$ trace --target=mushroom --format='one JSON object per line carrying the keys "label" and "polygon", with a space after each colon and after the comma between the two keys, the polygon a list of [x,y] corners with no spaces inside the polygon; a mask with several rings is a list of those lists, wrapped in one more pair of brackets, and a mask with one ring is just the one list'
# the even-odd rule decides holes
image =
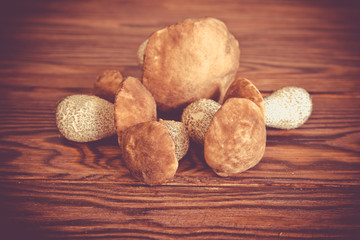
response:
{"label": "mushroom", "polygon": [[[188,132],[191,138],[197,143],[204,144],[204,138],[210,122],[214,115],[221,106],[220,104],[210,99],[201,99],[188,105],[184,110],[182,116],[182,121],[185,125]],[[256,87],[250,80],[243,78],[236,78],[231,84],[227,91],[225,95],[224,100],[225,101],[230,98],[245,98],[250,100],[254,102],[260,108],[264,116],[264,109],[263,98],[260,92]]]}
{"label": "mushroom", "polygon": [[94,85],[94,89],[93,90],[95,95],[105,99],[113,103],[116,93],[117,93],[121,83],[123,81],[123,77],[121,73],[119,71],[115,70],[107,70],[102,73],[97,79],[97,80]]}
{"label": "mushroom", "polygon": [[276,91],[269,96],[264,99],[265,110],[266,116],[266,125],[270,127],[282,129],[294,129],[299,127],[305,123],[311,115],[312,109],[312,102],[310,94],[306,90],[302,88],[292,86],[288,86],[280,89]]}
{"label": "mushroom", "polygon": [[209,99],[200,99],[188,105],[184,110],[182,114],[181,120],[185,126],[187,131],[189,135],[195,142],[200,144],[204,144],[204,138],[209,125],[214,115],[218,110],[222,106],[213,100]]}
{"label": "mushroom", "polygon": [[204,145],[204,156],[207,163],[217,175],[224,177],[231,176],[241,172],[245,171],[254,166],[261,160],[265,152],[266,140],[266,128],[263,114],[260,108],[252,101],[244,98],[229,98],[215,114],[211,121],[205,136]]}
{"label": "mushroom", "polygon": [[167,127],[162,123],[155,121],[150,121],[137,124],[128,128],[122,135],[122,141],[123,157],[125,164],[133,176],[137,179],[144,182],[149,185],[155,185],[162,184],[171,179],[172,179],[176,172],[178,167],[178,161],[176,157],[175,148],[176,148],[175,143]]}
{"label": "mushroom", "polygon": [[228,30],[225,24],[218,19],[207,17],[208,18],[187,19],[179,23],[169,26],[154,33],[150,36],[144,50],[143,65],[143,84],[150,91],[154,97],[159,109],[164,112],[180,108],[200,98],[209,98],[222,102],[226,91],[230,84],[234,79],[239,66],[240,51],[238,42]]}
{"label": "mushroom", "polygon": [[236,78],[231,84],[226,93],[224,99],[224,103],[227,99],[232,98],[245,98],[250,100],[254,102],[260,108],[264,115],[265,113],[264,101],[260,92],[253,83],[249,80],[245,78]]}
{"label": "mushroom", "polygon": [[186,154],[188,152],[189,144],[189,137],[184,124],[181,122],[171,120],[167,120],[159,119],[160,123],[167,127],[175,143],[175,152],[177,160],[181,160]]}
{"label": "mushroom", "polygon": [[116,132],[114,122],[114,105],[111,103],[103,99],[96,96],[84,95],[70,95],[58,103],[56,110],[56,124],[61,134],[68,140],[79,142],[87,142],[94,141],[114,135]]}
{"label": "mushroom", "polygon": [[157,119],[156,104],[154,99],[150,92],[146,89],[138,79],[133,77],[127,77],[122,83],[118,92],[115,98],[114,109],[115,120],[115,124],[118,136],[119,143],[121,147],[121,134],[129,127],[134,125],[138,123],[155,120]]}

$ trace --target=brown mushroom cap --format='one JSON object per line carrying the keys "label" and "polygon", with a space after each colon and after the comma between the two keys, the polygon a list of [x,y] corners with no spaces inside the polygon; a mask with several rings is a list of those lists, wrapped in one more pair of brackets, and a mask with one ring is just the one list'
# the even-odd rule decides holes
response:
{"label": "brown mushroom cap", "polygon": [[115,98],[114,108],[115,122],[118,138],[120,144],[121,137],[121,133],[129,127],[142,122],[157,120],[156,104],[154,99],[151,94],[142,84],[139,80],[133,77],[128,77],[123,81],[117,94]]}
{"label": "brown mushroom cap", "polygon": [[230,98],[245,98],[250,100],[254,102],[260,108],[264,115],[265,113],[264,100],[260,92],[253,83],[249,80],[245,78],[236,78],[231,84],[226,93],[224,100],[225,101]]}
{"label": "brown mushroom cap", "polygon": [[126,165],[133,176],[149,185],[155,185],[164,183],[169,180],[172,179],[176,172],[178,167],[178,161],[175,155],[175,144],[171,135],[167,127],[160,123],[155,121],[140,123],[129,128],[124,132],[122,141],[123,147],[123,157]]}
{"label": "brown mushroom cap", "polygon": [[152,34],[145,49],[143,71],[143,83],[153,95],[161,111],[166,111],[184,106],[200,98],[210,98],[221,102],[229,85],[233,80],[238,69],[240,52],[238,42],[228,30],[226,26],[222,21],[212,18],[201,18],[197,19],[187,19],[182,22],[167,27]]}
{"label": "brown mushroom cap", "polygon": [[253,102],[247,99],[241,98],[229,98],[224,104],[215,114],[211,122],[205,137],[204,150],[204,154],[206,162],[213,170],[217,174],[224,177],[233,175],[244,171],[256,165],[264,155],[266,142],[266,129],[263,115],[259,107]]}
{"label": "brown mushroom cap", "polygon": [[122,75],[119,71],[115,70],[107,70],[100,75],[94,85],[94,94],[113,103],[114,101],[115,96],[119,89],[120,85],[123,80],[123,76]]}

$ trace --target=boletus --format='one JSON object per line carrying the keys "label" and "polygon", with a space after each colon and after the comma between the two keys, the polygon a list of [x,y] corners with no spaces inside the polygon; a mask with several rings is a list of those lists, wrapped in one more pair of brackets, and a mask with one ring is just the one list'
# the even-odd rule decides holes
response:
{"label": "boletus", "polygon": [[243,172],[256,165],[262,158],[265,152],[266,140],[266,130],[264,116],[262,110],[253,102],[245,98],[229,98],[214,115],[206,133],[204,143],[204,156],[207,163],[217,175],[224,177],[231,176]]}
{"label": "boletus", "polygon": [[122,136],[122,140],[123,158],[126,165],[132,175],[137,179],[149,185],[157,185],[162,184],[173,178],[178,168],[178,160],[186,154],[188,146],[188,137],[184,136],[177,136],[177,134],[183,134],[186,130],[170,130],[169,126],[172,125],[170,128],[179,128],[178,124],[173,125],[174,122],[165,122],[149,121],[134,125],[125,130]]}
{"label": "boletus", "polygon": [[147,89],[151,92],[154,97],[159,109],[164,112],[171,110],[180,108],[200,98],[209,98],[222,102],[226,91],[230,84],[234,79],[239,66],[240,51],[238,42],[235,38],[229,31],[224,23],[217,19],[209,17],[203,18],[190,18],[176,24],[171,25],[155,32],[139,47],[139,61],[143,66],[143,83]]}

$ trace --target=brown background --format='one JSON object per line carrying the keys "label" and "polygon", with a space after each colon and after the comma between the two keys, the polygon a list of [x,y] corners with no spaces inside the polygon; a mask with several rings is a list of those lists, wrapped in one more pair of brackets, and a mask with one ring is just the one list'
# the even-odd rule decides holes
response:
{"label": "brown background", "polygon": [[[63,239],[110,238],[199,239],[273,239],[286,238],[293,239],[322,238],[355,239],[360,232],[360,90],[360,26],[359,7],[355,1],[249,1],[196,1],[98,1],[2,1],[0,7],[0,228],[1,239]],[[58,101],[66,96],[77,93],[89,93],[96,78],[103,70],[118,69],[125,75],[141,77],[141,72],[137,66],[136,53],[139,44],[155,30],[189,17],[211,16],[223,20],[240,43],[241,53],[239,76],[249,78],[266,95],[283,86],[293,85],[305,88],[312,94],[314,106],[313,114],[307,123],[299,129],[287,131],[268,129],[266,153],[262,161],[254,168],[233,178],[218,178],[205,163],[200,148],[195,146],[181,162],[176,177],[166,185],[149,187],[133,179],[123,165],[115,137],[87,144],[70,142],[61,137],[55,126],[54,109]]]}

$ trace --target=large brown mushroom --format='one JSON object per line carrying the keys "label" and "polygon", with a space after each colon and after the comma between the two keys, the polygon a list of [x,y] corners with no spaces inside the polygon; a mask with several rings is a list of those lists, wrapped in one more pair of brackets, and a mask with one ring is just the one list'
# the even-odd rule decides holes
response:
{"label": "large brown mushroom", "polygon": [[244,171],[256,165],[262,158],[265,152],[266,138],[266,128],[263,113],[259,107],[253,102],[244,98],[229,98],[215,114],[209,126],[205,136],[204,147],[204,156],[207,163],[213,170],[217,174],[224,177],[231,176]]}
{"label": "large brown mushroom", "polygon": [[238,42],[228,30],[225,24],[218,19],[207,17],[208,18],[187,19],[179,23],[169,26],[154,33],[150,36],[146,46],[141,48],[140,55],[144,47],[143,66],[143,83],[152,94],[156,101],[160,110],[165,111],[176,109],[184,106],[200,98],[210,98],[220,102],[223,100],[226,90],[234,79],[239,66],[240,51]]}

